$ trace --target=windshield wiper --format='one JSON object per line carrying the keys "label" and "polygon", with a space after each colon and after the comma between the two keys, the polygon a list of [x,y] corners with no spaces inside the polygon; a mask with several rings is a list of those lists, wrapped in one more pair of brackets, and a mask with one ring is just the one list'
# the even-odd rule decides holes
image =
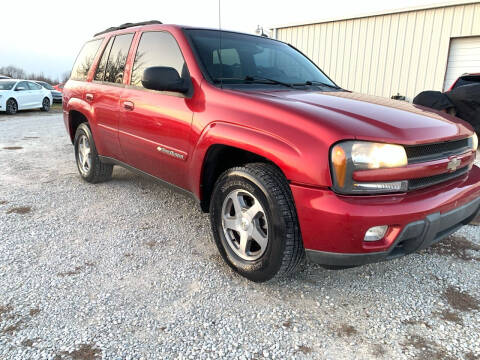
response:
{"label": "windshield wiper", "polygon": [[324,86],[331,88],[339,90],[344,90],[340,87],[335,85],[333,85],[318,81],[312,81],[308,80],[303,83],[296,83],[291,85],[298,86],[313,85],[317,85]]}
{"label": "windshield wiper", "polygon": [[294,84],[288,83],[273,79],[269,78],[255,76],[247,75],[244,79],[245,82],[260,83],[268,83],[282,85],[284,86],[293,88],[294,86]]}
{"label": "windshield wiper", "polygon": [[293,88],[295,86],[292,84],[280,81],[273,79],[255,76],[248,75],[243,78],[230,78],[222,77],[213,79],[215,83],[219,83],[225,81],[226,83],[230,83],[233,81],[244,83],[256,83],[267,84],[282,85],[284,86]]}

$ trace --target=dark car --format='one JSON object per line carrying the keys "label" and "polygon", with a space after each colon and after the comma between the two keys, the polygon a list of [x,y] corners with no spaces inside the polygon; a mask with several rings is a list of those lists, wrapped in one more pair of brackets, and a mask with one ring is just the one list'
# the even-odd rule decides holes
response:
{"label": "dark car", "polygon": [[42,86],[48,90],[50,90],[52,95],[53,101],[55,103],[62,103],[62,93],[58,91],[50,84],[46,82],[42,81],[34,81],[37,83]]}
{"label": "dark car", "polygon": [[480,82],[480,73],[466,73],[459,77],[452,85],[449,89],[448,91],[450,91],[457,88],[461,86],[472,84],[479,84]]}
{"label": "dark car", "polygon": [[[480,169],[474,163],[478,140],[470,126],[458,118],[402,102],[353,93],[340,88],[308,58],[284,42],[253,35],[156,23],[128,24],[99,33],[82,47],[64,91],[63,115],[68,134],[73,144],[78,170],[85,181],[94,183],[111,179],[113,165],[120,165],[157,178],[193,195],[205,212],[209,212],[214,240],[222,257],[236,271],[253,281],[265,281],[276,275],[292,272],[306,255],[309,260],[330,268],[341,268],[396,258],[425,248],[441,240],[472,220],[480,210]],[[179,227],[191,223],[179,217],[176,221]],[[185,246],[204,239],[186,238]],[[172,220],[158,217],[158,223]]]}
{"label": "dark car", "polygon": [[10,77],[9,76],[1,75],[0,74],[0,79],[10,79]]}

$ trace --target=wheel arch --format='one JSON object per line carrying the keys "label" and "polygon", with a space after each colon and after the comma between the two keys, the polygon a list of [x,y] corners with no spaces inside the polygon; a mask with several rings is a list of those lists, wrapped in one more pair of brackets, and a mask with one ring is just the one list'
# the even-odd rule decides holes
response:
{"label": "wheel arch", "polygon": [[70,97],[67,102],[63,103],[63,111],[64,121],[72,142],[73,143],[75,135],[76,130],[81,123],[87,122],[95,138],[94,132],[92,128],[92,119],[94,119],[93,109],[91,105],[87,102],[83,100],[79,97],[75,96],[76,97]]}
{"label": "wheel arch", "polygon": [[76,131],[78,127],[81,123],[89,123],[88,117],[82,112],[77,110],[70,110],[68,113],[68,126],[70,138],[72,143],[73,143]]}
{"label": "wheel arch", "polygon": [[296,148],[274,135],[228,123],[213,123],[204,131],[194,152],[192,163],[193,168],[192,187],[196,196],[200,200],[201,210],[208,213],[211,195],[216,181],[221,174],[227,169],[253,162],[262,162],[274,165],[286,177],[287,181],[298,178],[298,169],[295,169],[295,162],[297,165],[301,154]]}

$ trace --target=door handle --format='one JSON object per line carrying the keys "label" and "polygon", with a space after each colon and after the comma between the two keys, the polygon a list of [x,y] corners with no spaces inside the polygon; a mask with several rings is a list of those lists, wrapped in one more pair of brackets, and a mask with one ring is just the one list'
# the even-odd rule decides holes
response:
{"label": "door handle", "polygon": [[94,95],[90,93],[86,93],[85,97],[87,101],[93,101],[94,97]]}
{"label": "door handle", "polygon": [[134,109],[134,103],[130,101],[124,101],[123,104],[124,109],[126,110],[133,111]]}

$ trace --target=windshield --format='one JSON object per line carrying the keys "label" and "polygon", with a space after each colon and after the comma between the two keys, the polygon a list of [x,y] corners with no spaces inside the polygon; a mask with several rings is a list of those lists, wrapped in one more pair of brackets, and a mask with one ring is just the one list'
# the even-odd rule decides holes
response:
{"label": "windshield", "polygon": [[49,90],[55,90],[52,85],[49,84],[45,82],[36,82],[45,88]]}
{"label": "windshield", "polygon": [[0,81],[0,90],[12,90],[13,86],[17,83],[14,81]]}
{"label": "windshield", "polygon": [[211,30],[185,29],[191,41],[203,66],[203,70],[214,83],[233,84],[241,84],[257,82],[274,86],[305,85],[313,85],[319,85],[324,84],[330,87],[337,87],[319,68],[306,57],[296,50],[285,43],[257,36]]}

